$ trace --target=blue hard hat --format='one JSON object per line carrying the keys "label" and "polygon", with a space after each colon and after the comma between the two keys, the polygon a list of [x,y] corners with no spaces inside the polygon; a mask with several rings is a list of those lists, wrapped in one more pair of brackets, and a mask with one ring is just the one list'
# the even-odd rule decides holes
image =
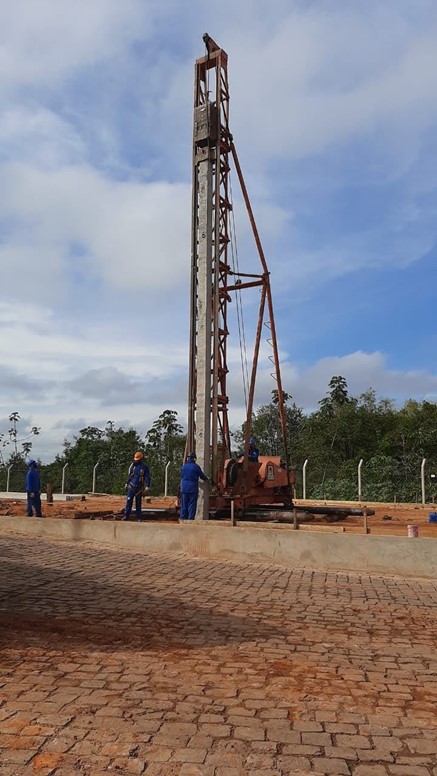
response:
{"label": "blue hard hat", "polygon": [[30,467],[36,466],[37,464],[35,460],[31,459],[29,461],[28,459],[28,464],[26,464]]}
{"label": "blue hard hat", "polygon": [[254,437],[250,437],[249,442],[250,445],[255,445],[255,439]]}

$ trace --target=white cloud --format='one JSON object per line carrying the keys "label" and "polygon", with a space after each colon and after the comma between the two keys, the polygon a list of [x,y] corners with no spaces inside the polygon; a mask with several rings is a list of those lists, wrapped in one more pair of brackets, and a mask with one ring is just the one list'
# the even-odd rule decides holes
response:
{"label": "white cloud", "polygon": [[62,320],[59,315],[56,319],[49,311],[36,306],[20,306],[16,303],[2,303],[0,307],[0,361],[18,372],[41,376],[41,368],[48,379],[66,382],[73,379],[71,375],[80,375],[92,369],[105,369],[118,366],[127,371],[132,377],[150,380],[165,377],[186,364],[186,347],[175,341],[164,349],[161,342],[156,342],[151,338],[145,339],[142,329],[131,331],[129,338],[115,332],[99,326],[90,326],[89,321],[76,321],[74,329]]}
{"label": "white cloud", "polygon": [[80,163],[87,156],[87,150],[83,140],[71,124],[53,111],[43,107],[34,107],[14,106],[4,110],[0,117],[0,158],[6,161],[13,159],[18,159],[23,163],[45,168],[54,168],[67,163]]}
{"label": "white cloud", "polygon": [[[144,433],[165,408],[175,409],[185,424],[187,411],[187,355],[185,347],[164,350],[161,344],[146,346],[139,340],[126,343],[121,340],[105,343],[98,337],[84,341],[79,330],[75,336],[59,333],[55,335],[48,329],[50,318],[36,309],[32,321],[32,308],[24,310],[24,322],[11,321],[13,314],[4,304],[0,309],[1,340],[0,363],[9,365],[0,368],[0,432],[5,425],[7,416],[16,409],[27,418],[27,424],[41,426],[42,433],[34,442],[34,453],[48,461],[61,450],[63,438],[71,436],[86,425],[104,426],[109,418],[125,427],[132,425]],[[283,389],[292,394],[294,400],[307,411],[317,408],[319,400],[326,394],[331,376],[341,374],[346,378],[350,394],[357,396],[372,386],[380,396],[394,397],[400,404],[411,397],[433,401],[437,396],[437,375],[425,370],[405,371],[390,369],[386,355],[380,352],[367,353],[358,351],[341,357],[326,357],[307,367],[298,367],[285,352],[280,353]],[[229,351],[228,391],[230,398],[230,420],[232,427],[238,427],[245,418],[239,349],[231,344]],[[262,343],[254,406],[270,402],[272,390],[276,387],[269,358],[269,347]]]}
{"label": "white cloud", "polygon": [[308,409],[315,408],[319,400],[326,394],[331,376],[341,375],[346,378],[350,394],[356,396],[362,393],[369,388],[373,388],[379,395],[395,399],[401,403],[409,398],[415,398],[419,400],[434,400],[437,395],[437,375],[425,370],[404,371],[391,369],[387,364],[387,357],[381,352],[367,353],[359,351],[341,357],[333,356],[320,359],[317,363],[294,374],[285,386],[293,395],[297,403]]}
{"label": "white cloud", "polygon": [[185,184],[160,182],[146,184],[111,180],[90,167],[80,166],[44,171],[22,164],[4,165],[0,188],[0,206],[8,238],[0,247],[0,261],[5,269],[4,286],[14,289],[16,277],[21,277],[21,288],[30,294],[37,284],[42,295],[55,297],[68,279],[68,272],[78,268],[81,274],[102,279],[104,283],[119,289],[146,289],[152,293],[159,289],[176,287],[184,277],[189,253],[190,213],[190,189]]}
{"label": "white cloud", "polygon": [[13,3],[2,3],[2,30],[0,34],[0,71],[2,75],[0,82],[6,89],[20,85],[56,84],[77,69],[87,67],[121,52],[125,46],[139,35],[145,39],[151,29],[151,19],[156,3],[150,0],[146,4],[138,0],[123,0],[123,4],[115,0],[77,0],[73,3],[66,0],[17,0]]}
{"label": "white cloud", "polygon": [[377,128],[387,123],[394,132],[400,121],[415,136],[436,119],[437,109],[434,98],[437,88],[437,9],[428,5],[430,14],[415,24],[413,19],[408,22],[404,9],[393,4],[368,4],[364,7],[327,3],[316,3],[308,11],[293,5],[276,32],[269,37],[251,29],[241,38],[231,31],[229,45],[232,55],[232,91],[237,97],[233,111],[233,123],[237,140],[250,138],[251,151],[260,154],[260,160],[278,157],[295,159],[322,152],[328,145],[364,135],[372,136]]}

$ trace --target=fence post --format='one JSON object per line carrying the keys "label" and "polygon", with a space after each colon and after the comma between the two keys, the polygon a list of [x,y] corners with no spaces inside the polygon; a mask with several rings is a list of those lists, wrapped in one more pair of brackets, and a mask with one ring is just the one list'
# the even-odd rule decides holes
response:
{"label": "fence post", "polygon": [[96,485],[96,472],[98,465],[99,467],[100,460],[99,462],[98,460],[93,469],[93,474],[92,489],[92,493],[95,493]]}
{"label": "fence post", "polygon": [[62,473],[61,492],[61,494],[64,494],[65,486],[65,471],[68,466],[68,463],[67,463],[63,466]]}
{"label": "fence post", "polygon": [[171,462],[169,461],[168,461],[165,467],[165,481],[164,492],[164,496],[167,497],[168,493],[168,470]]}
{"label": "fence post", "polygon": [[362,498],[362,487],[361,470],[363,462],[363,459],[360,459],[358,466],[358,502],[361,502]]}
{"label": "fence post", "polygon": [[425,480],[425,468],[426,458],[423,458],[421,466],[421,476],[422,498],[422,504],[426,504]]}
{"label": "fence post", "polygon": [[12,464],[8,467],[7,472],[7,476],[6,491],[8,494],[9,490],[10,476],[10,472],[13,466],[13,464]]}
{"label": "fence post", "polygon": [[303,465],[302,476],[302,481],[303,493],[302,497],[305,501],[306,497],[306,468],[308,463],[308,459],[306,459]]}

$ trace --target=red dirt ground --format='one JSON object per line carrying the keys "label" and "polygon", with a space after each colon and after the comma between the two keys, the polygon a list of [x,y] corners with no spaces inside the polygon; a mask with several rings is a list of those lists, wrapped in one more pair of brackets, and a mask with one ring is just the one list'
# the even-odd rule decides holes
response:
{"label": "red dirt ground", "polygon": [[[407,525],[412,524],[419,525],[419,536],[437,538],[437,524],[428,523],[429,512],[436,511],[437,507],[430,505],[424,506],[415,504],[387,503],[367,503],[368,508],[375,510],[375,515],[368,518],[368,529],[369,534],[407,536]],[[98,518],[111,519],[112,515],[120,516],[124,505],[124,498],[120,496],[96,495],[98,496],[87,495],[84,501],[81,497],[67,501],[56,501],[52,504],[43,503],[43,512],[46,518],[85,518],[89,515]],[[22,516],[26,513],[24,500],[0,499],[0,515],[13,515]],[[176,502],[174,496],[166,498],[149,498],[144,500],[142,508],[174,510]],[[344,528],[345,532],[360,533],[364,531],[362,517],[349,517],[333,524],[337,531],[339,526]],[[349,506],[356,507],[361,505],[350,502],[316,502],[296,500],[296,506],[327,505]],[[324,526],[329,531],[327,520],[320,515],[308,522],[308,526]]]}

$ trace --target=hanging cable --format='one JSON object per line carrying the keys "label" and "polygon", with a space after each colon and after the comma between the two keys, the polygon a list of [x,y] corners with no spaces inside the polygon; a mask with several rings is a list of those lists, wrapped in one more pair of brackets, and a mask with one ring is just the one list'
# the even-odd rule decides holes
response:
{"label": "hanging cable", "polygon": [[[240,357],[245,407],[247,412],[249,385],[249,376],[247,350],[244,320],[242,298],[240,290],[236,290],[236,300],[237,320],[239,337],[240,353]],[[235,275],[239,276],[239,260],[236,233],[234,207],[231,208],[230,230],[230,239],[232,268]],[[233,206],[233,197],[231,173],[229,173],[229,179],[230,201]]]}

